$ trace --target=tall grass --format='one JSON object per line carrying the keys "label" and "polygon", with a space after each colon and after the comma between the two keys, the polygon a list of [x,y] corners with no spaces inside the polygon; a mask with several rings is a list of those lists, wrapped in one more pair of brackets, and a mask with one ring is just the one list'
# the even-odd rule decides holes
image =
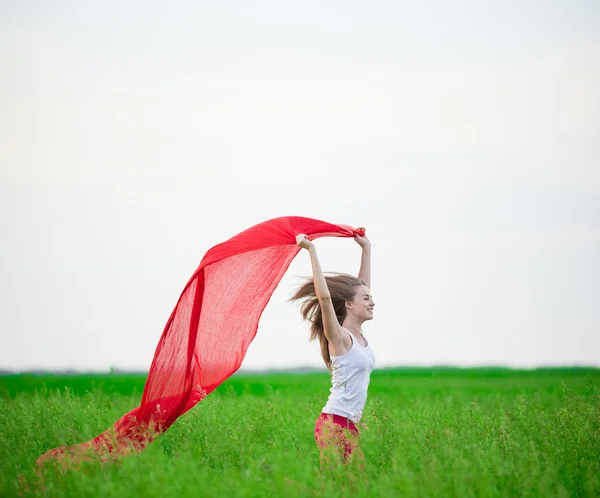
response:
{"label": "tall grass", "polygon": [[[361,446],[365,456],[363,473],[356,462],[330,470],[319,470],[319,453],[313,437],[314,423],[328,394],[329,380],[327,374],[236,375],[180,419],[142,454],[124,458],[115,464],[85,463],[78,472],[48,473],[41,491],[31,486],[22,492],[26,496],[229,496],[454,496],[467,497],[600,496],[600,370],[572,369],[517,371],[501,369],[411,369],[374,372],[363,421],[367,427],[361,433]],[[1,404],[0,417],[0,496],[16,496],[19,491],[18,474],[30,482],[35,482],[34,459],[52,447],[86,441],[99,434],[140,401],[144,377],[104,376],[0,377]]]}

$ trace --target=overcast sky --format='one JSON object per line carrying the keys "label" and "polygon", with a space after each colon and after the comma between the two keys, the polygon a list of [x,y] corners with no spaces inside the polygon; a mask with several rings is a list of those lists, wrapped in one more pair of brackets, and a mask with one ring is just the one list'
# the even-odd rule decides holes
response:
{"label": "overcast sky", "polygon": [[[479,2],[450,2],[292,2],[18,1],[0,3],[0,303],[0,368],[148,369],[159,337],[184,286],[208,248],[261,221],[287,214],[365,227],[373,245],[373,290],[377,317],[363,328],[376,353],[378,367],[397,365],[600,365],[600,3],[591,0]],[[286,302],[310,267],[308,254],[301,251],[271,299],[242,368],[323,367],[318,344],[308,342],[308,329],[296,306]],[[352,240],[320,239],[317,243],[324,270],[357,273],[361,250]]]}

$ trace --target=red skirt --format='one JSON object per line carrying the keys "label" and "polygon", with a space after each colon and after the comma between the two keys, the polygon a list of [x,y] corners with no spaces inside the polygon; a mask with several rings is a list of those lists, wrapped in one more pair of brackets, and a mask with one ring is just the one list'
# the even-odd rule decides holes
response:
{"label": "red skirt", "polygon": [[346,462],[354,450],[358,448],[358,441],[359,431],[354,422],[345,417],[333,414],[322,413],[317,419],[314,433],[317,444],[321,450],[331,449],[338,450],[341,454],[343,451],[343,458]]}

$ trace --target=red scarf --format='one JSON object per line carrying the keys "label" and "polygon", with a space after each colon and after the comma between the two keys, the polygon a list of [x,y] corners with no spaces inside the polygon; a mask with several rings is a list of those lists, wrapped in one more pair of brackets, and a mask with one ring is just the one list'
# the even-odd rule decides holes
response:
{"label": "red scarf", "polygon": [[145,386],[140,406],[125,414],[110,428],[86,443],[52,449],[37,459],[38,465],[52,458],[72,457],[76,460],[97,456],[105,461],[133,451],[139,452],[174,423],[176,419],[194,406],[234,373],[241,365],[250,344],[256,335],[259,319],[273,292],[300,248],[296,243],[296,234],[305,233],[310,240],[325,236],[352,237],[363,232],[346,225],[336,225],[313,219],[298,217],[281,217],[257,224],[209,250],[185,287],[165,327],[156,349]]}

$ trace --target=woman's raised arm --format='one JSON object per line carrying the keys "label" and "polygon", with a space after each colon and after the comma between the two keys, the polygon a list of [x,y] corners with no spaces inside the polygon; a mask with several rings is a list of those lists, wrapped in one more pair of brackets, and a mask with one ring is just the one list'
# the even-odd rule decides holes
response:
{"label": "woman's raised arm", "polygon": [[369,289],[371,286],[371,244],[368,238],[364,236],[355,235],[355,241],[362,247],[362,251],[361,262],[358,278],[364,281]]}
{"label": "woman's raised arm", "polygon": [[323,324],[325,336],[329,342],[333,344],[334,348],[337,348],[345,342],[345,337],[336,316],[328,286],[323,273],[317,254],[316,248],[313,242],[309,241],[305,234],[299,234],[296,238],[297,244],[309,251],[312,267],[315,292],[320,304],[323,320]]}

